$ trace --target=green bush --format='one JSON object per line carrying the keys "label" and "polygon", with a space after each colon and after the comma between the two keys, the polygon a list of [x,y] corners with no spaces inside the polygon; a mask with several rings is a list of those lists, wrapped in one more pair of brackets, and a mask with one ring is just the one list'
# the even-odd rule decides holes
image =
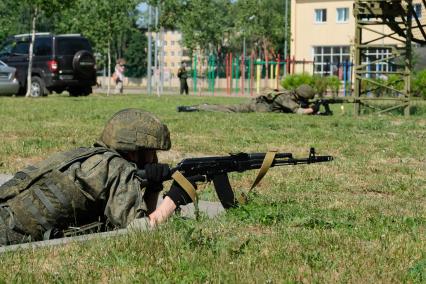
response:
{"label": "green bush", "polygon": [[398,93],[388,88],[389,87],[398,90],[403,90],[403,85],[404,83],[400,76],[394,74],[390,74],[387,78],[370,78],[369,81],[363,80],[361,83],[361,90],[363,94],[370,94],[375,97],[392,96],[398,96]]}
{"label": "green bush", "polygon": [[[281,86],[288,90],[293,90],[303,84],[307,84],[313,87],[316,93],[321,96],[325,95],[328,89],[334,96],[338,95],[342,83],[337,76],[323,77],[316,75],[313,76],[304,72],[303,74],[299,74],[287,75],[281,82]],[[386,78],[371,78],[370,81],[363,80],[361,83],[361,90],[363,94],[369,93],[376,97],[389,96],[397,96],[400,94],[386,87],[390,87],[396,90],[404,90],[404,79],[399,75],[391,74]],[[413,79],[412,86],[414,96],[420,96],[424,99],[426,99],[426,69],[415,74]],[[347,86],[347,91],[350,92],[350,86]]]}
{"label": "green bush", "polygon": [[297,74],[287,75],[281,82],[281,86],[285,89],[289,90],[293,90],[303,84],[307,84],[313,86],[313,81],[314,81],[312,76],[306,73],[301,73],[303,74]]}
{"label": "green bush", "polygon": [[388,76],[387,85],[397,90],[403,90],[404,86],[404,81],[401,77],[401,76],[395,74],[391,74]]}
{"label": "green bush", "polygon": [[327,78],[316,75],[314,76],[313,77],[313,83],[312,87],[314,88],[316,94],[317,94],[322,97],[326,93],[328,86],[328,82]]}
{"label": "green bush", "polygon": [[307,84],[314,88],[316,93],[322,96],[326,94],[327,90],[329,90],[334,94],[332,95],[337,95],[341,86],[341,82],[337,76],[323,77],[316,75],[313,76],[304,72],[303,74],[299,74],[287,75],[281,82],[282,87],[288,90],[293,90],[303,84]]}
{"label": "green bush", "polygon": [[341,84],[341,83],[340,79],[336,76],[329,76],[331,77],[327,77],[327,83],[328,89],[332,92],[333,96],[337,96],[339,92]]}
{"label": "green bush", "polygon": [[413,86],[413,92],[415,96],[420,96],[424,99],[426,99],[426,70],[422,70],[416,74],[414,78],[412,88]]}

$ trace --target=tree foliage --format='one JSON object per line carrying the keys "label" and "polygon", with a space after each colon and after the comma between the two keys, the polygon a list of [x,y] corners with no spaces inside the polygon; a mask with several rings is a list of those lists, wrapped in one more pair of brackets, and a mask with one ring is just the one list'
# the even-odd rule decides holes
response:
{"label": "tree foliage", "polygon": [[128,45],[124,53],[123,57],[127,59],[126,70],[126,75],[130,77],[141,77],[145,75],[147,70],[146,55],[147,42],[145,34],[143,34],[139,29],[134,29],[130,32]]}
{"label": "tree foliage", "polygon": [[[30,33],[30,11],[29,7],[22,2],[13,0],[2,0],[0,3],[0,42],[3,42],[5,38],[13,34]],[[9,7],[15,7],[12,9]]]}
{"label": "tree foliage", "polygon": [[280,0],[213,0],[209,1],[197,0],[165,0],[161,1],[148,1],[146,2],[160,7],[161,14],[160,23],[163,27],[180,30],[183,35],[183,44],[188,48],[192,50],[198,48],[208,53],[213,51],[217,53],[221,50],[229,50],[242,51],[242,46],[243,38],[246,39],[248,49],[265,52],[275,55],[283,52],[284,36],[284,18],[285,12],[284,1]]}
{"label": "tree foliage", "polygon": [[240,41],[242,36],[245,36],[246,40],[251,46],[255,50],[263,49],[263,51],[273,55],[282,54],[284,38],[285,31],[284,33],[285,10],[284,1],[280,0],[238,0],[233,7],[233,12],[235,24],[234,38]]}

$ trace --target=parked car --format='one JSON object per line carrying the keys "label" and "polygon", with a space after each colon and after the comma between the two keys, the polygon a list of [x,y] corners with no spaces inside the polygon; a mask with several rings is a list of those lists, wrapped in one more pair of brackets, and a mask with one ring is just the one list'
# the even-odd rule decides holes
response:
{"label": "parked car", "polygon": [[3,95],[12,95],[17,93],[19,89],[19,83],[15,76],[16,72],[16,68],[11,67],[7,66],[4,62],[0,61],[0,94]]}
{"label": "parked car", "polygon": [[[33,51],[33,61],[31,79],[31,88],[33,96],[42,96],[52,92],[60,93],[67,90],[71,96],[89,95],[92,91],[92,86],[96,85],[96,67],[91,45],[87,39],[79,34],[71,34],[55,35],[48,33],[36,33]],[[31,34],[10,36],[0,48],[0,59],[8,65],[16,68],[16,76],[20,85],[20,93],[23,94],[26,90],[29,59],[29,47],[31,39]]]}

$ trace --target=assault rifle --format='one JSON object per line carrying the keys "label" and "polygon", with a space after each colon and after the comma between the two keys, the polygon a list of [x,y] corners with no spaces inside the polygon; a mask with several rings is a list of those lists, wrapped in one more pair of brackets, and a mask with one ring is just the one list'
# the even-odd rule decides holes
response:
{"label": "assault rifle", "polygon": [[[258,178],[252,188],[257,184],[270,167],[289,165],[310,164],[322,162],[328,162],[333,160],[333,156],[317,156],[314,148],[311,147],[308,158],[294,158],[292,153],[275,153],[272,160],[268,161],[264,158],[270,153],[243,153],[231,154],[228,156],[217,156],[211,157],[189,158],[183,160],[170,170],[172,175],[177,170],[187,178],[191,177],[191,181],[206,182],[213,181],[214,186],[220,201],[226,209],[238,205],[229,182],[228,173],[235,172],[243,172],[248,170],[261,169]],[[143,179],[145,176],[145,170],[138,170],[137,175]],[[172,179],[171,175],[165,179],[167,180]],[[268,164],[265,170],[264,163]]]}
{"label": "assault rifle", "polygon": [[337,104],[350,103],[354,103],[355,101],[356,100],[350,98],[344,97],[332,97],[328,98],[320,98],[309,101],[310,105],[313,105],[319,110],[322,105],[324,108],[324,112],[319,112],[316,114],[321,115],[332,115],[333,113],[330,108],[328,104]]}

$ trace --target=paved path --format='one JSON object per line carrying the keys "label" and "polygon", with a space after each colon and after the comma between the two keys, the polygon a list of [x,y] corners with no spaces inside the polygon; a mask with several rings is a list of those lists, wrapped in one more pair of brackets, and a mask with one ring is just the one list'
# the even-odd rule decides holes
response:
{"label": "paved path", "polygon": [[[244,95],[242,94],[238,94],[234,93],[230,95],[225,92],[227,91],[223,90],[220,90],[213,93],[205,90],[204,91],[195,93],[191,92],[190,92],[188,96],[201,96],[206,97],[210,96],[233,97],[240,97],[251,98],[250,94],[246,93]],[[146,88],[136,87],[124,87],[123,92],[125,94],[147,94],[147,90]],[[167,95],[173,95],[180,96],[179,91],[177,90],[164,90],[162,94]],[[94,88],[92,93],[99,93],[103,94],[107,93],[107,89],[105,88]],[[112,89],[110,94],[115,96],[114,92],[114,89]],[[157,95],[156,91],[154,90],[153,89],[152,95]],[[255,92],[252,96],[256,96]],[[187,95],[183,95],[181,96],[185,96]]]}
{"label": "paved path", "polygon": [[12,175],[2,174],[0,174],[0,185],[7,181],[8,180],[12,177]]}

